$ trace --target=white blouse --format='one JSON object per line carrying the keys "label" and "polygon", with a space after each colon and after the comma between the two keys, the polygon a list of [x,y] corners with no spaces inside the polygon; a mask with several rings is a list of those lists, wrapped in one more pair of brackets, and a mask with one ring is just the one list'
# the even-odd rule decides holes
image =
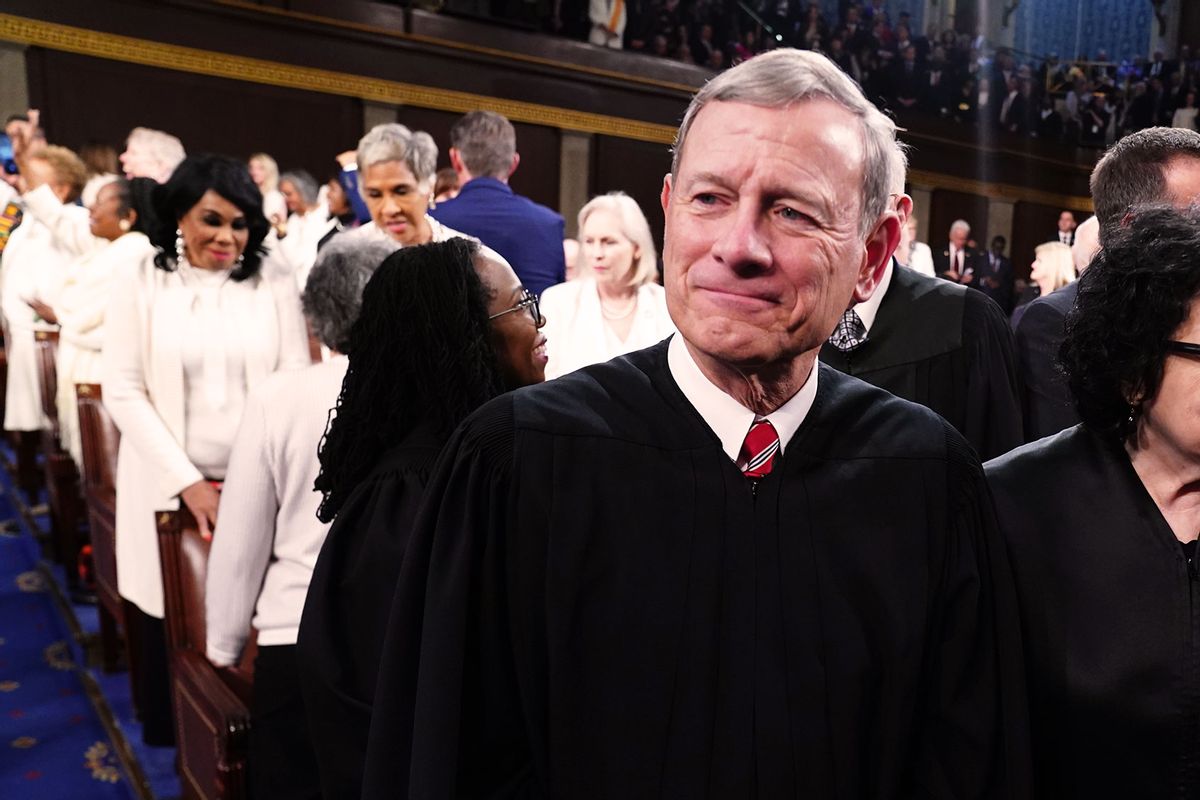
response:
{"label": "white blouse", "polygon": [[664,288],[657,284],[646,284],[638,288],[633,322],[628,337],[622,342],[603,318],[597,286],[592,277],[548,287],[541,296],[540,309],[547,322],[542,332],[546,335],[549,357],[545,378],[550,379],[589,365],[606,361],[621,355],[653,345],[673,334],[676,330],[667,310]]}

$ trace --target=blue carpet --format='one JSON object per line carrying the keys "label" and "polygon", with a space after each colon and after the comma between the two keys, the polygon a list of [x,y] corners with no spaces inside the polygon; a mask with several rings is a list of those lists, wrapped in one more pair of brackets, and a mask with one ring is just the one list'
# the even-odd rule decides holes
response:
{"label": "blue carpet", "polygon": [[[144,746],[141,741],[141,726],[134,717],[128,671],[107,675],[86,665],[87,657],[44,583],[47,571],[66,597],[64,569],[43,561],[39,572],[40,546],[11,500],[15,493],[10,476],[0,468],[0,520],[15,520],[0,535],[0,799],[34,800],[69,798],[122,799],[152,796],[158,800],[180,797],[181,789],[174,765],[176,749]],[[86,682],[98,687],[121,735],[136,758],[135,775],[126,774],[117,757],[117,746],[109,737],[85,688]],[[98,613],[94,605],[71,603],[70,612],[83,635],[98,635]],[[40,533],[49,528],[46,516],[34,518]],[[140,794],[133,782],[141,782]]]}
{"label": "blue carpet", "polygon": [[[37,545],[24,529],[17,535],[0,536],[0,797],[27,800],[70,798],[118,798],[128,800],[135,796],[122,772],[114,748],[81,685],[71,634],[51,600],[43,573],[37,572]],[[0,496],[0,520],[18,516],[7,496]]]}

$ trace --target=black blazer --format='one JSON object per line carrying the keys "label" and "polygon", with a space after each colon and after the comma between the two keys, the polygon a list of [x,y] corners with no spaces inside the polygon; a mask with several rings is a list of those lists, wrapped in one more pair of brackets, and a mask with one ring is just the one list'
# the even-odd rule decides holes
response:
{"label": "black blazer", "polygon": [[[948,244],[939,252],[934,250],[933,259],[935,273],[943,277],[951,269],[949,244]],[[967,248],[964,252],[963,267],[963,274],[969,272],[973,273],[979,271],[981,255],[978,251]]]}
{"label": "black blazer", "polygon": [[1060,432],[1081,422],[1064,377],[1057,363],[1057,355],[1065,335],[1064,327],[1065,317],[1074,303],[1078,287],[1077,281],[1030,303],[1025,310],[1015,330],[1016,354],[1020,378],[1026,441],[1032,441]]}

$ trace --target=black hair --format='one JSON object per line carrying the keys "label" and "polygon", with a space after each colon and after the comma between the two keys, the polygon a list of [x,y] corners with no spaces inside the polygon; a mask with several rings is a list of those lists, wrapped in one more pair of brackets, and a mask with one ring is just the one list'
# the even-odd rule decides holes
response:
{"label": "black hair", "polygon": [[121,206],[120,213],[124,214],[131,209],[137,213],[137,218],[133,225],[132,230],[149,236],[154,227],[156,218],[156,210],[154,204],[154,194],[158,185],[156,181],[149,178],[139,177],[131,179],[120,178],[116,179],[124,184],[124,188],[119,189]]}
{"label": "black hair", "polygon": [[155,258],[155,265],[166,271],[174,271],[176,264],[175,243],[179,220],[196,205],[207,191],[212,190],[237,207],[245,217],[249,235],[242,261],[231,273],[231,278],[240,281],[254,276],[259,271],[264,250],[262,246],[271,226],[263,214],[261,192],[254,183],[244,162],[223,156],[203,154],[187,157],[174,171],[168,181],[156,190],[154,198],[155,212],[148,238],[160,250]]}
{"label": "black hair", "polygon": [[1066,319],[1066,337],[1058,354],[1082,421],[1092,430],[1116,443],[1124,443],[1135,431],[1141,405],[1155,397],[1161,382],[1167,342],[1188,316],[1192,304],[1200,291],[1200,263],[1195,258],[1200,249],[1200,210],[1181,211],[1165,206],[1144,206],[1136,209],[1129,225],[1115,230],[1080,278],[1075,305]]}
{"label": "black hair", "polygon": [[368,475],[383,454],[419,426],[427,425],[443,439],[478,406],[503,392],[503,384],[491,338],[487,290],[475,271],[478,244],[458,237],[444,242],[403,248],[385,259],[363,289],[361,312],[350,332],[348,368],[333,415],[319,450],[321,469],[314,486],[324,497],[317,513],[321,521],[332,521],[356,486]]}

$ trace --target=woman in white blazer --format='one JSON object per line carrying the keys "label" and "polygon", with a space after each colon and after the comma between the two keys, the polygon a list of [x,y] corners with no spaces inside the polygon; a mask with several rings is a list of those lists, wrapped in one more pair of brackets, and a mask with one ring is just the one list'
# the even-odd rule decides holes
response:
{"label": "woman in white blazer", "polygon": [[548,341],[549,361],[545,372],[548,379],[655,344],[676,331],[668,313],[663,289],[657,282],[656,252],[646,217],[633,199],[623,193],[617,192],[595,197],[579,211],[579,257],[575,280],[547,288],[541,298],[541,309],[547,321],[544,331]]}
{"label": "woman in white blazer", "polygon": [[248,392],[274,371],[309,364],[306,336],[294,283],[260,276],[261,247],[269,229],[259,193],[244,164],[217,155],[187,158],[156,192],[150,239],[158,252],[120,267],[112,284],[102,362],[103,400],[122,435],[117,468],[116,548],[119,592],[134,605],[134,623],[143,638],[139,701],[147,744],[169,743],[173,738],[162,626],[164,597],[153,513],[177,507],[181,499],[206,535],[216,522],[219,494],[215,485],[224,479],[229,454]]}

